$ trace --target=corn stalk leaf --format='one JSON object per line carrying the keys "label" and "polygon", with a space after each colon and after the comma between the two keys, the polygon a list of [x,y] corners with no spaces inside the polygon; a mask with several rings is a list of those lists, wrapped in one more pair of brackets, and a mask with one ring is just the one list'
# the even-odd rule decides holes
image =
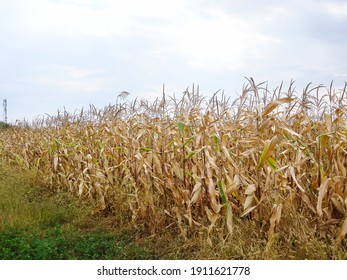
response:
{"label": "corn stalk leaf", "polygon": [[213,135],[212,138],[214,143],[215,149],[218,153],[219,150],[219,137],[215,135]]}
{"label": "corn stalk leaf", "polygon": [[182,137],[186,136],[185,135],[185,124],[182,122],[178,122],[178,127]]}
{"label": "corn stalk leaf", "polygon": [[289,169],[290,173],[292,177],[292,178],[296,184],[297,186],[300,190],[301,191],[304,193],[305,191],[302,186],[301,186],[297,180],[295,175],[295,171],[293,166],[290,166]]}
{"label": "corn stalk leaf", "polygon": [[256,188],[254,184],[252,184],[248,186],[245,192],[245,193],[247,196],[243,205],[244,211],[241,215],[241,217],[245,216],[257,207],[257,205],[253,206],[255,199],[255,194]]}
{"label": "corn stalk leaf", "polygon": [[228,205],[227,203],[227,199],[225,194],[221,180],[219,179],[217,182],[217,184],[220,194],[223,204],[227,210]]}
{"label": "corn stalk leaf", "polygon": [[277,99],[269,103],[264,110],[262,114],[262,117],[264,117],[270,113],[278,106],[281,104],[286,103],[288,103],[294,100],[293,98],[285,97],[287,98],[283,98]]}
{"label": "corn stalk leaf", "polygon": [[215,213],[219,213],[222,206],[221,204],[217,202],[217,192],[214,184],[212,178],[209,178],[208,191],[210,199],[211,207],[213,209]]}
{"label": "corn stalk leaf", "polygon": [[227,214],[226,218],[227,228],[230,234],[234,233],[233,232],[233,216],[232,207],[229,202],[229,204],[227,210]]}
{"label": "corn stalk leaf", "polygon": [[241,217],[241,218],[245,216],[255,209],[258,205],[254,205],[256,206],[248,207],[250,208],[246,209],[245,210],[240,217]]}
{"label": "corn stalk leaf", "polygon": [[185,146],[191,142],[196,136],[197,135],[193,135],[189,137],[183,144],[183,146]]}
{"label": "corn stalk leaf", "polygon": [[274,205],[272,211],[272,213],[270,219],[270,226],[268,234],[269,239],[271,239],[273,236],[275,228],[278,224],[281,218],[282,208],[282,204],[278,204],[280,205]]}
{"label": "corn stalk leaf", "polygon": [[321,216],[323,215],[322,208],[322,204],[323,200],[327,193],[329,184],[330,184],[331,180],[331,178],[325,177],[321,184],[319,188],[319,191],[317,205],[317,212],[319,216]]}
{"label": "corn stalk leaf", "polygon": [[276,171],[277,169],[277,162],[271,157],[269,157],[266,161],[267,165],[268,164],[272,170]]}
{"label": "corn stalk leaf", "polygon": [[276,135],[270,140],[266,140],[264,148],[259,160],[259,162],[257,168],[259,169],[263,166],[264,162],[268,159],[273,150],[274,150],[276,142],[277,142],[277,137]]}
{"label": "corn stalk leaf", "polygon": [[188,155],[184,158],[184,162],[185,161],[189,159],[196,154],[200,152],[201,152],[202,148],[198,149],[197,149],[188,153]]}
{"label": "corn stalk leaf", "polygon": [[336,240],[337,242],[341,242],[345,237],[345,236],[347,233],[347,217],[346,217],[343,222],[337,235]]}
{"label": "corn stalk leaf", "polygon": [[190,202],[191,205],[195,204],[199,197],[201,192],[202,186],[203,185],[199,182],[197,183],[196,183],[194,187],[192,192],[192,196]]}
{"label": "corn stalk leaf", "polygon": [[337,193],[333,193],[330,199],[332,203],[337,210],[337,211],[343,215],[346,215],[346,210],[344,206],[345,204],[342,198]]}
{"label": "corn stalk leaf", "polygon": [[217,184],[220,194],[223,204],[226,210],[226,222],[227,228],[230,234],[232,234],[233,229],[233,225],[232,216],[233,216],[232,211],[232,207],[229,205],[226,194],[225,194],[222,182],[220,179],[217,182]]}

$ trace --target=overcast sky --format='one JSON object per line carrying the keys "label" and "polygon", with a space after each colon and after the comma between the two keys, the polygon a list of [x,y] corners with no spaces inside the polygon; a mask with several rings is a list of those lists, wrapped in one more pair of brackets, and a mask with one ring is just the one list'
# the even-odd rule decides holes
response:
{"label": "overcast sky", "polygon": [[293,79],[299,92],[307,83],[328,85],[333,79],[336,87],[342,86],[347,79],[347,0],[293,0],[289,1],[211,0],[59,0],[0,0],[0,98],[8,101],[8,120],[13,122],[17,119],[32,119],[36,116],[47,113],[51,115],[64,107],[70,112],[92,103],[99,107],[114,103],[118,93],[124,90],[131,93],[130,98],[154,98],[162,94],[162,86],[165,82],[167,94],[180,93],[193,83],[200,85],[200,91],[205,95],[209,95],[222,88],[228,96],[236,97],[246,81],[244,77],[252,77],[256,82],[269,81],[269,88],[275,88],[282,80],[286,86]]}

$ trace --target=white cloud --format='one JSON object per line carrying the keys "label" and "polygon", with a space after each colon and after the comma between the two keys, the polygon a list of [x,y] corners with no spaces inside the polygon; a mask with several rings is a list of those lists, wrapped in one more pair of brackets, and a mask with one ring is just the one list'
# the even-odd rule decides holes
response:
{"label": "white cloud", "polygon": [[331,15],[338,18],[345,19],[347,16],[347,3],[345,2],[336,2],[330,1],[332,2],[326,3],[324,5],[325,11],[326,11]]}
{"label": "white cloud", "polygon": [[65,89],[66,90],[88,91],[100,91],[103,87],[103,79],[94,79],[86,81],[84,80],[75,80],[69,79],[71,80],[54,80],[54,83],[58,86]]}
{"label": "white cloud", "polygon": [[261,59],[267,51],[266,45],[273,45],[280,42],[279,38],[262,33],[253,24],[251,20],[240,17],[235,14],[227,14],[220,9],[212,9],[200,15],[192,11],[186,14],[184,18],[161,30],[162,37],[165,41],[169,51],[171,45],[171,55],[179,55],[183,57],[189,65],[195,69],[209,68],[209,70],[227,70],[244,69],[247,64],[246,62],[253,59]]}
{"label": "white cloud", "polygon": [[32,33],[48,33],[53,32],[57,33],[72,34],[89,35],[105,37],[114,34],[123,34],[129,26],[130,22],[128,16],[121,13],[121,9],[117,9],[115,5],[113,10],[105,9],[94,9],[90,6],[85,4],[81,5],[77,5],[73,3],[65,1],[60,2],[40,0],[34,0],[20,6],[21,10],[21,19],[26,30]]}
{"label": "white cloud", "polygon": [[64,90],[71,91],[100,91],[105,89],[105,77],[100,77],[105,71],[101,69],[93,69],[77,68],[69,65],[49,64],[44,65],[37,65],[32,68],[35,73],[25,79],[24,81],[30,83],[42,86],[57,87]]}
{"label": "white cloud", "polygon": [[135,29],[142,29],[140,20],[148,18],[155,19],[155,18],[168,20],[176,17],[184,5],[182,0],[166,2],[168,1],[152,0],[143,1],[133,0],[121,1],[117,0],[89,1],[80,0],[70,1],[36,0],[25,2],[17,1],[17,7],[21,9],[20,19],[27,30],[33,33],[55,32],[67,34],[72,34],[89,35],[103,37],[109,37],[115,35],[124,35]]}
{"label": "white cloud", "polygon": [[[209,68],[209,70],[217,71],[245,69],[249,60],[258,60],[265,56],[268,49],[263,47],[270,44],[274,46],[281,41],[277,38],[263,32],[253,24],[257,17],[252,19],[225,12],[222,6],[205,6],[197,3],[180,0],[174,1],[151,0],[143,1],[134,0],[120,1],[105,0],[96,2],[79,0],[63,1],[32,0],[23,6],[20,15],[23,24],[27,30],[34,34],[49,33],[71,34],[102,37],[112,37],[119,34],[125,41],[128,36],[136,37],[141,34],[143,40],[143,36],[153,44],[148,54],[154,58],[163,61],[167,56],[178,57],[193,69]],[[265,20],[272,22],[285,12],[282,7],[274,7],[267,14]],[[138,46],[141,48],[141,41]]]}
{"label": "white cloud", "polygon": [[86,80],[65,79],[59,78],[37,77],[32,77],[29,82],[37,85],[44,86],[48,86],[51,88],[59,88],[60,90],[71,91],[80,91],[82,92],[97,91],[101,90],[103,87],[103,79],[95,79],[84,81]]}
{"label": "white cloud", "polygon": [[69,76],[71,76],[71,78],[80,79],[88,78],[92,77],[96,75],[100,75],[106,72],[105,70],[97,69],[90,70],[88,69],[82,69],[69,66],[65,66],[66,71]]}

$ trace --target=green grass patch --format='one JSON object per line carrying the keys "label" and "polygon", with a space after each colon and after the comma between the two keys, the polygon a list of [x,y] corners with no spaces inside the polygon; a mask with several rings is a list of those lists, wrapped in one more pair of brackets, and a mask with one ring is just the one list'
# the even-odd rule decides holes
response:
{"label": "green grass patch", "polygon": [[156,258],[149,251],[136,245],[132,238],[134,233],[124,230],[115,230],[106,223],[101,221],[100,217],[91,216],[91,207],[65,192],[55,194],[41,186],[33,172],[0,166],[0,259],[21,260],[46,260],[79,259],[91,260],[96,259],[151,259]]}
{"label": "green grass patch", "polygon": [[104,259],[147,259],[151,257],[146,250],[134,245],[131,240],[125,236],[111,234],[97,231],[88,233],[66,230],[58,226],[59,227],[52,228],[45,230],[36,230],[17,227],[9,227],[1,231],[0,250],[1,259],[22,260],[56,260],[83,259],[87,260]]}

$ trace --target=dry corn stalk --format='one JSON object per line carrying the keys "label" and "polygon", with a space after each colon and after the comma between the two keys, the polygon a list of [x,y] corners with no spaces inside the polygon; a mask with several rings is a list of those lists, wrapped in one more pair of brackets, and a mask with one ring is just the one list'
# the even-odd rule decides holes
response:
{"label": "dry corn stalk", "polygon": [[[304,89],[303,95],[296,95],[291,84],[287,92],[277,91],[270,93],[261,83],[257,85],[251,78],[239,98],[231,103],[223,94],[219,100],[217,93],[205,104],[205,100],[198,91],[186,92],[181,100],[164,96],[152,103],[143,100],[109,106],[101,110],[93,107],[76,115],[60,111],[57,116],[38,120],[32,124],[19,124],[9,129],[0,129],[0,153],[2,161],[35,169],[48,186],[55,189],[64,189],[75,193],[82,199],[89,198],[95,206],[94,212],[110,210],[116,215],[121,211],[131,211],[133,226],[144,225],[154,231],[177,222],[178,232],[187,238],[190,230],[207,231],[208,242],[212,244],[214,230],[226,229],[226,236],[233,231],[233,216],[246,217],[269,224],[269,237],[273,236],[275,230],[280,231],[280,219],[286,214],[281,206],[284,201],[296,197],[307,215],[317,215],[319,221],[324,222],[333,219],[342,221],[337,236],[338,241],[343,240],[346,233],[346,209],[347,190],[345,182],[347,166],[346,87],[334,93],[334,104],[321,102],[313,93],[324,88]],[[326,95],[330,95],[331,87]]]}

